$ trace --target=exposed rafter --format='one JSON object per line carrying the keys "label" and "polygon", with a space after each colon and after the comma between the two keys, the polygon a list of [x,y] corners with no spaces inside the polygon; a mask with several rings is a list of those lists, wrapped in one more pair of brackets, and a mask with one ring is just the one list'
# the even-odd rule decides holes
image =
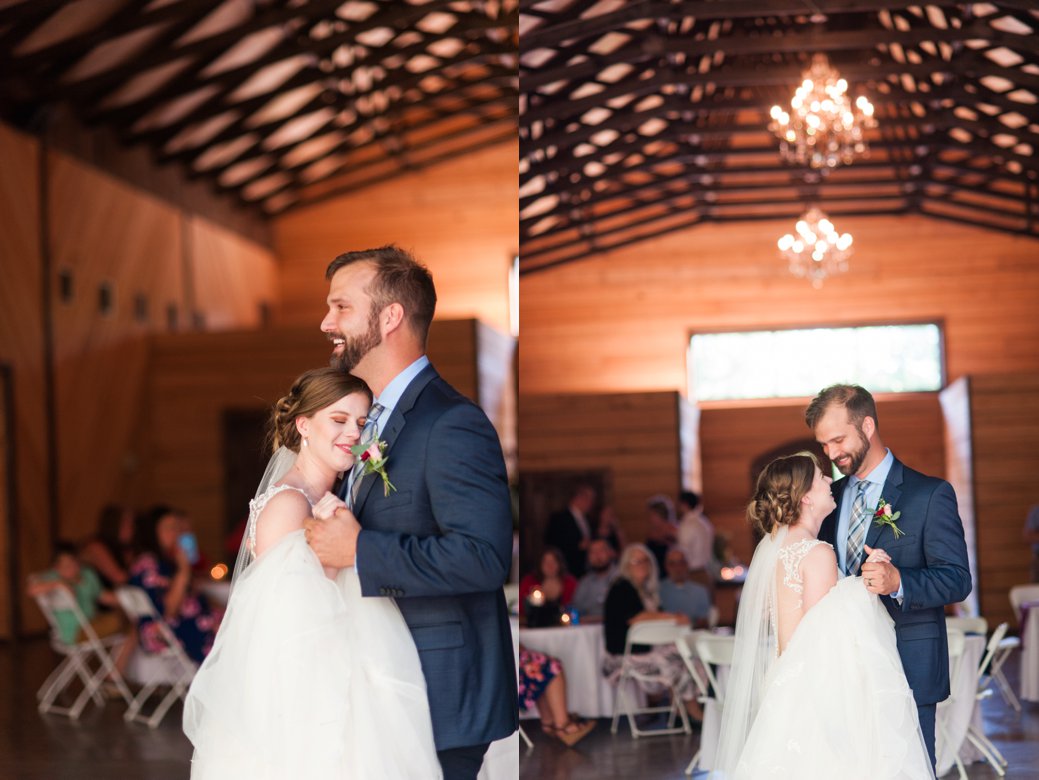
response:
{"label": "exposed rafter", "polygon": [[515,134],[517,106],[518,0],[174,0],[107,0],[91,4],[66,0],[16,0],[0,9],[0,116],[16,124],[35,125],[51,106],[62,105],[88,124],[108,126],[128,145],[146,144],[160,163],[184,166],[190,177],[211,181],[216,191],[231,193],[245,206],[273,214],[325,197],[319,185],[328,179],[330,191],[345,192],[461,153],[458,137],[467,137],[476,145]]}
{"label": "exposed rafter", "polygon": [[[819,202],[835,215],[917,213],[966,221],[1039,239],[1039,119],[1039,9],[1025,2],[964,3],[887,0],[657,0],[623,3],[541,0],[523,4],[520,15],[521,271],[526,273],[706,222],[794,217],[808,202]],[[868,94],[880,123],[869,135],[870,157],[825,173],[787,164],[778,153],[778,143],[767,129],[769,106],[789,99],[813,53],[825,52],[857,94]]]}

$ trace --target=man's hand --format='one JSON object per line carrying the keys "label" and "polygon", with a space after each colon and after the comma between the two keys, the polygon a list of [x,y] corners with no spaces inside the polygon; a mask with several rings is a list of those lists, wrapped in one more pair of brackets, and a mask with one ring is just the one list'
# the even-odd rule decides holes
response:
{"label": "man's hand", "polygon": [[[344,568],[354,565],[358,535],[361,529],[359,524],[352,512],[343,506],[336,509],[334,515],[325,519],[310,518],[304,522],[305,536],[308,543],[318,557],[323,566],[331,568]],[[318,513],[315,505],[315,518]]]}
{"label": "man's hand", "polygon": [[879,548],[875,550],[867,545],[865,549],[869,556],[861,569],[861,576],[868,591],[880,595],[888,596],[897,592],[901,583],[900,574],[897,568],[893,566],[887,553]]}

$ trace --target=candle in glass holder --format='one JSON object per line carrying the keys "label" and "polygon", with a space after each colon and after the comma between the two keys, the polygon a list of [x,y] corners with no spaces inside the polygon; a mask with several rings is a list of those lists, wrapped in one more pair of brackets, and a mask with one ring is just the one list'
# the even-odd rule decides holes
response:
{"label": "candle in glass holder", "polygon": [[528,597],[528,600],[531,605],[537,607],[542,606],[545,602],[545,598],[542,590],[536,588],[531,591]]}

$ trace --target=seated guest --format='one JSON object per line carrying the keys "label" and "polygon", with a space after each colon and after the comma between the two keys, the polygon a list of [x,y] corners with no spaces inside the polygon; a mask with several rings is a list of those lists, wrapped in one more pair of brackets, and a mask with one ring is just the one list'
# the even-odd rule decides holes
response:
{"label": "seated guest", "polygon": [[[186,552],[178,542],[182,525],[179,513],[169,507],[157,505],[143,517],[137,528],[137,557],[131,567],[129,584],[140,587],[146,591],[159,614],[164,617],[190,658],[200,663],[212,647],[220,619],[211,610],[205,598],[194,593],[191,588],[191,565]],[[143,618],[138,626],[140,644],[146,651],[155,652],[165,647],[153,620]]]}
{"label": "seated guest", "polygon": [[585,574],[587,550],[592,537],[591,520],[591,513],[597,498],[596,490],[591,485],[581,484],[576,487],[566,508],[554,512],[549,518],[544,534],[544,543],[546,547],[555,547],[561,551],[569,571],[577,578]]}
{"label": "seated guest", "polygon": [[[689,625],[689,619],[686,615],[661,611],[659,596],[659,578],[654,558],[645,545],[633,544],[625,548],[621,556],[618,576],[608,594],[604,607],[604,631],[606,650],[601,671],[615,685],[620,676],[629,627],[641,621],[669,619],[681,625]],[[674,686],[693,720],[702,720],[702,711],[697,698],[697,690],[676,647],[672,645],[643,646],[633,644],[631,660],[637,670],[649,678],[657,678],[657,682],[641,682],[641,686],[650,696],[663,694]]]}
{"label": "seated guest", "polygon": [[[28,594],[32,597],[46,593],[58,588],[63,588],[72,594],[80,611],[100,639],[125,631],[127,637],[112,660],[119,672],[124,672],[135,645],[135,634],[129,627],[125,615],[116,608],[118,603],[113,592],[104,589],[98,574],[90,567],[81,565],[77,557],[76,547],[69,542],[57,542],[55,546],[52,561],[52,568],[32,577],[28,587]],[[60,640],[71,645],[83,641],[86,637],[73,610],[55,610],[54,615]],[[100,604],[114,608],[106,612],[99,611]]]}
{"label": "seated guest", "polygon": [[674,506],[670,498],[662,493],[650,498],[647,502],[647,511],[646,546],[654,556],[658,571],[663,571],[665,558],[667,551],[676,540],[677,530]]}
{"label": "seated guest", "polygon": [[542,730],[549,736],[571,747],[585,737],[596,725],[594,721],[582,721],[574,719],[569,713],[567,705],[564,672],[559,660],[542,653],[529,650],[520,644],[519,653],[519,701],[521,709],[529,709],[536,706],[540,716]]}
{"label": "seated guest", "polygon": [[100,577],[104,588],[111,589],[124,584],[129,580],[129,566],[133,556],[132,546],[134,530],[134,519],[133,512],[122,506],[108,503],[101,511],[98,521],[97,533],[84,544],[79,554],[80,560],[95,570]]}
{"label": "seated guest", "polygon": [[706,627],[711,605],[709,590],[704,586],[691,580],[691,572],[683,549],[675,545],[668,551],[665,561],[667,578],[660,583],[660,595],[661,607],[664,611],[685,614],[695,628]]}
{"label": "seated guest", "polygon": [[589,571],[579,580],[573,599],[573,606],[577,610],[581,620],[602,620],[603,609],[607,594],[616,576],[615,555],[612,547],[606,539],[596,539],[591,542],[588,552],[588,563]]}
{"label": "seated guest", "polygon": [[553,605],[561,611],[571,606],[578,581],[567,572],[566,564],[562,554],[558,549],[550,547],[544,550],[540,558],[538,571],[529,573],[522,578],[519,587],[519,607],[521,616],[525,614],[525,604],[535,589],[540,590],[543,605]]}

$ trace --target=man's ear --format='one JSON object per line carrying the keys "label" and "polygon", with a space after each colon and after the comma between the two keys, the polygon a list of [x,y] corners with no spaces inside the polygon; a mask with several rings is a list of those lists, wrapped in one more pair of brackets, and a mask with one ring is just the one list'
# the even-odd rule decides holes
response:
{"label": "man's ear", "polygon": [[876,423],[874,417],[867,416],[862,419],[861,429],[863,434],[867,440],[871,439],[876,430]]}
{"label": "man's ear", "polygon": [[405,313],[402,305],[396,301],[385,306],[380,314],[380,326],[384,335],[392,332],[398,329],[405,322]]}

